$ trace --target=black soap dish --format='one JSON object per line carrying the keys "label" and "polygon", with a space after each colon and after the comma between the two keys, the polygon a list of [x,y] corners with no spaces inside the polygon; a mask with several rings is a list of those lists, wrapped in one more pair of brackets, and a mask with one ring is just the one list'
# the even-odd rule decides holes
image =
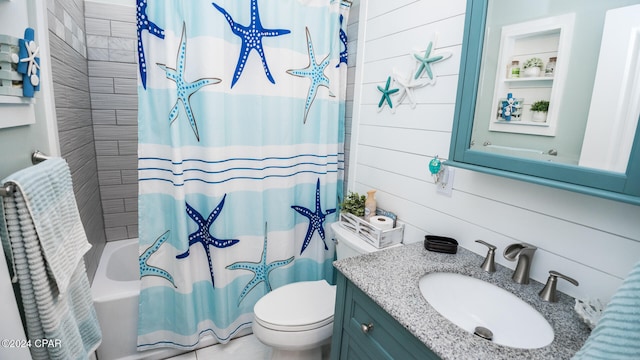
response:
{"label": "black soap dish", "polygon": [[431,235],[425,235],[424,245],[425,249],[430,251],[443,253],[456,254],[457,252],[458,243],[455,239],[447,237]]}

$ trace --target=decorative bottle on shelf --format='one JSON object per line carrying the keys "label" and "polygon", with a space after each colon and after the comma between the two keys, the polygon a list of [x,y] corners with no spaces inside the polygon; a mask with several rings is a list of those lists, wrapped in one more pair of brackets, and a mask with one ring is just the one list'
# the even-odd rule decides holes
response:
{"label": "decorative bottle on shelf", "polygon": [[375,190],[371,190],[367,192],[367,197],[365,201],[365,206],[364,219],[368,222],[371,216],[375,216],[376,212],[376,201],[374,195],[376,191]]}
{"label": "decorative bottle on shelf", "polygon": [[557,57],[550,57],[548,63],[546,64],[545,71],[545,76],[548,77],[553,77],[556,65]]}
{"label": "decorative bottle on shelf", "polygon": [[509,78],[519,78],[520,76],[520,72],[519,61],[515,60],[514,60],[509,68],[509,70],[508,74]]}

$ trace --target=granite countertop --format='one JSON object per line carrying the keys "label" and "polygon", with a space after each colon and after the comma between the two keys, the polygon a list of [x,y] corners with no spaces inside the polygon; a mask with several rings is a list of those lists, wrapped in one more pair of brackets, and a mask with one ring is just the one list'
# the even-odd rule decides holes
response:
{"label": "granite countertop", "polygon": [[[499,264],[495,273],[486,273],[479,267],[484,258],[459,246],[457,254],[447,254],[431,252],[424,249],[422,242],[420,242],[360,256],[335,261],[334,266],[351,281],[428,347],[443,359],[526,359],[530,360],[545,359],[569,359],[579,350],[590,334],[590,329],[578,316],[573,309],[575,299],[560,292],[558,303],[543,302],[537,295],[544,285],[532,279],[528,285],[517,284],[511,278],[513,271]],[[471,276],[489,282],[509,291],[537,309],[549,322],[554,330],[556,336],[550,345],[537,349],[519,349],[498,345],[478,337],[460,328],[439,314],[422,296],[419,287],[419,279],[424,275],[432,272],[453,272]],[[506,311],[504,316],[517,316]]]}

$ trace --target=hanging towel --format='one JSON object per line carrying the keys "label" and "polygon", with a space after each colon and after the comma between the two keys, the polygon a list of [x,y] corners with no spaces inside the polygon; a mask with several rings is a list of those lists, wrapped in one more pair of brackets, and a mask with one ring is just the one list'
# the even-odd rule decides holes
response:
{"label": "hanging towel", "polygon": [[572,360],[635,360],[640,359],[640,262],[638,262],[612,298],[603,313],[595,328],[583,346],[574,356]]}
{"label": "hanging towel", "polygon": [[4,212],[0,227],[5,227],[0,232],[3,236],[3,247],[10,248],[11,267],[18,282],[28,338],[32,344],[30,348],[33,359],[86,359],[100,344],[101,334],[91,296],[90,285],[87,277],[83,256],[90,247],[79,216],[72,185],[71,176],[66,162],[59,158],[54,158],[15,173],[2,181],[14,184],[17,189],[12,195],[3,198]]}

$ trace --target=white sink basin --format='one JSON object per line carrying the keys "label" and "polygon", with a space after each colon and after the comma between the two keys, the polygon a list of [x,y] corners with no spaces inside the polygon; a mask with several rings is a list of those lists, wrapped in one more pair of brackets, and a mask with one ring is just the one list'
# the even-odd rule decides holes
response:
{"label": "white sink basin", "polygon": [[490,330],[493,336],[492,341],[497,344],[515,348],[528,349],[541,348],[551,343],[555,337],[553,329],[544,317],[535,309],[511,293],[490,283],[464,275],[452,273],[430,273],[421,278],[419,284],[420,291],[424,297],[434,309],[447,319],[468,332],[474,333],[479,326]]}

